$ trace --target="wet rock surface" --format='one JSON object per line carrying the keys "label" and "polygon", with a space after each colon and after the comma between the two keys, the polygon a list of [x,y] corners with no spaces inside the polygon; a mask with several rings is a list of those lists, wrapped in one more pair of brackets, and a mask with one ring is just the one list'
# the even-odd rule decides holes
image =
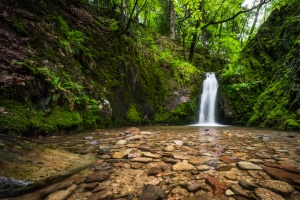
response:
{"label": "wet rock surface", "polygon": [[[213,128],[195,127],[180,127],[150,127],[105,129],[61,137],[46,138],[43,142],[50,145],[56,145],[65,150],[80,154],[92,154],[97,156],[99,160],[93,167],[84,170],[64,180],[64,184],[58,183],[38,191],[26,195],[20,198],[25,199],[57,198],[66,199],[129,199],[133,200],[144,199],[165,199],[174,200],[185,199],[189,200],[198,199],[220,200],[225,199],[260,199],[264,200],[299,199],[300,195],[299,166],[300,156],[298,150],[300,135],[293,133],[288,133],[265,129],[259,129],[224,127]],[[98,146],[91,145],[89,141],[99,141]],[[87,153],[90,146],[95,147]],[[93,138],[86,141],[86,137]]]}

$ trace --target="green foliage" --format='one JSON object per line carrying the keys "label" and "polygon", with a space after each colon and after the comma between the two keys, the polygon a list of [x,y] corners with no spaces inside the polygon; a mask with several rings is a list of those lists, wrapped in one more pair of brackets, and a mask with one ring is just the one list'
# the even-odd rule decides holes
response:
{"label": "green foliage", "polygon": [[[65,39],[61,39],[60,42],[63,46],[66,51],[70,53],[76,53],[77,51],[75,47],[85,50],[88,50],[82,44],[85,40],[86,39],[84,35],[81,31],[76,30],[72,30],[60,15],[57,18],[60,24],[60,28],[65,36],[66,36],[66,41]],[[71,46],[74,45],[74,47]]]}
{"label": "green foliage", "polygon": [[135,105],[130,105],[130,106],[127,112],[126,117],[127,121],[133,123],[141,123],[142,121],[141,117],[138,111],[137,110]]}
{"label": "green foliage", "polygon": [[51,112],[47,114],[31,105],[31,103],[27,101],[22,104],[14,100],[4,99],[0,98],[1,105],[5,110],[8,114],[1,113],[0,122],[1,131],[5,133],[9,132],[17,134],[21,133],[40,134],[44,134],[56,132],[60,130],[68,129],[79,130],[82,123],[82,119],[79,113],[75,111],[71,111],[62,107],[54,107]]}
{"label": "green foliage", "polygon": [[24,36],[28,36],[28,32],[27,32],[23,21],[19,20],[20,19],[13,18],[12,24],[13,26],[20,35]]}

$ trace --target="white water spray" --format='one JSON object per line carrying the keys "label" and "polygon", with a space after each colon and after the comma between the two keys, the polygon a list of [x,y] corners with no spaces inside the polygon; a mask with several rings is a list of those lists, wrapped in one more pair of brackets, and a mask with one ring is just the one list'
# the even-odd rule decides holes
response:
{"label": "white water spray", "polygon": [[211,73],[206,73],[206,78],[203,83],[203,91],[201,97],[200,111],[199,118],[199,125],[218,125],[215,121],[215,116],[216,108],[215,110],[216,104],[216,99],[217,95],[218,83],[214,73],[210,72]]}

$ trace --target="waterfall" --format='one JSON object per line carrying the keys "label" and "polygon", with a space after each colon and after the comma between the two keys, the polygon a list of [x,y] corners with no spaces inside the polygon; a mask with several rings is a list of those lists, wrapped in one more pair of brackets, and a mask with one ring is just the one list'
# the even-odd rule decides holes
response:
{"label": "waterfall", "polygon": [[215,120],[216,104],[216,100],[218,87],[218,83],[214,73],[212,72],[208,72],[210,73],[206,73],[206,78],[203,83],[203,91],[201,97],[200,111],[199,118],[199,123],[200,125],[211,124],[216,124]]}

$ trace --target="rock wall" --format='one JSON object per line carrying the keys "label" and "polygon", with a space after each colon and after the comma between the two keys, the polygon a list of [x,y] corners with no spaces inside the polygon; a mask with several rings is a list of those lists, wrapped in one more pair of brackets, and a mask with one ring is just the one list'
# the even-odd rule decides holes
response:
{"label": "rock wall", "polygon": [[[20,1],[2,0],[0,4],[0,39],[0,132],[7,133],[43,134],[56,133],[62,133],[66,131],[92,129],[103,127],[122,126],[130,124],[149,124],[162,123],[164,119],[170,124],[176,124],[193,123],[197,114],[196,106],[199,90],[198,83],[202,82],[199,77],[200,70],[190,67],[195,71],[194,75],[186,74],[185,70],[190,68],[183,66],[175,66],[166,59],[159,57],[158,53],[149,48],[152,44],[159,45],[163,52],[165,48],[178,48],[174,42],[154,33],[149,37],[149,30],[145,30],[141,27],[135,27],[129,34],[119,35],[113,31],[111,26],[113,19],[103,16],[97,16],[89,9],[88,5],[83,6],[74,2],[62,0],[54,1],[47,0],[43,1],[31,0]],[[143,36],[153,43],[140,42]],[[178,98],[172,98],[175,91],[180,91]],[[174,54],[172,58],[180,57]],[[172,105],[170,109],[167,104]],[[179,101],[181,97],[185,99]]]}

